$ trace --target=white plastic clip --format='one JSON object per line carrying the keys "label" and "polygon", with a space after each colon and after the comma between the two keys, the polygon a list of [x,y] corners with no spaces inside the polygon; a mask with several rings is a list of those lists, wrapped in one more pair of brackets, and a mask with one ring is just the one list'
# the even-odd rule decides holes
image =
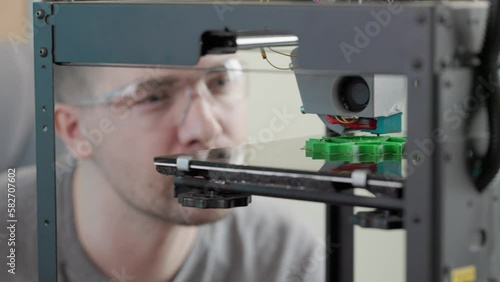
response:
{"label": "white plastic clip", "polygon": [[358,188],[366,187],[367,185],[368,171],[366,170],[355,170],[351,173],[352,185],[356,188],[360,187]]}
{"label": "white plastic clip", "polygon": [[177,167],[178,170],[183,171],[189,171],[189,165],[192,158],[191,156],[179,156],[176,161]]}

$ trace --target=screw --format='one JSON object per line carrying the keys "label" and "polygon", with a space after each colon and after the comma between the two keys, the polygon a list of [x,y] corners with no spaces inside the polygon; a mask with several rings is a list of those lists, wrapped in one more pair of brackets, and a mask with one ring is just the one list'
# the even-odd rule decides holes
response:
{"label": "screw", "polygon": [[441,59],[440,62],[440,67],[442,68],[446,68],[448,64],[446,60],[445,59]]}
{"label": "screw", "polygon": [[462,45],[458,45],[457,47],[457,51],[459,55],[464,55],[467,51],[467,50],[466,46]]}
{"label": "screw", "polygon": [[479,24],[479,19],[477,18],[469,18],[467,21],[468,24],[471,25],[475,25]]}
{"label": "screw", "polygon": [[419,24],[423,25],[426,21],[426,15],[423,13],[418,13],[416,16],[416,22]]}
{"label": "screw", "polygon": [[[474,152],[472,150],[468,150],[467,155],[468,158],[472,158],[474,156]],[[461,109],[463,109],[462,106]]]}
{"label": "screw", "polygon": [[414,154],[413,153],[412,158],[414,164],[418,164],[420,161],[421,160],[420,155],[416,154]]}
{"label": "screw", "polygon": [[43,132],[47,132],[48,130],[48,128],[45,124],[42,128]]}
{"label": "screw", "polygon": [[300,108],[300,112],[303,114],[305,114],[304,106],[301,106]]}
{"label": "screw", "polygon": [[472,200],[468,200],[467,202],[467,206],[469,207],[473,207],[473,201]]}
{"label": "screw", "polygon": [[452,157],[450,153],[444,153],[443,159],[447,162],[451,161]]}
{"label": "screw", "polygon": [[46,57],[48,54],[48,50],[44,47],[42,47],[39,52],[41,57]]}
{"label": "screw", "polygon": [[49,221],[47,219],[44,221],[44,225],[47,226],[49,225]]}
{"label": "screw", "polygon": [[45,14],[44,10],[38,10],[36,13],[36,17],[39,19],[43,19],[45,15]]}
{"label": "screw", "polygon": [[46,106],[42,106],[42,111],[45,112],[46,112]]}
{"label": "screw", "polygon": [[439,14],[438,21],[439,23],[445,25],[446,25],[447,21],[447,17],[445,15],[441,14],[440,16]]}
{"label": "screw", "polygon": [[421,69],[423,65],[422,61],[419,59],[414,59],[412,63],[413,68],[419,70],[417,69]]}

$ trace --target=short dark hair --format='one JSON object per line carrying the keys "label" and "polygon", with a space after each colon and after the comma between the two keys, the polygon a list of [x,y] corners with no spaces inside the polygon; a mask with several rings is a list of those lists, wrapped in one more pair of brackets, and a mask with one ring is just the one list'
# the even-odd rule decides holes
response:
{"label": "short dark hair", "polygon": [[54,91],[55,101],[61,103],[75,103],[79,101],[84,97],[90,96],[94,88],[93,87],[94,83],[98,82],[101,74],[100,67],[78,66],[54,65]]}

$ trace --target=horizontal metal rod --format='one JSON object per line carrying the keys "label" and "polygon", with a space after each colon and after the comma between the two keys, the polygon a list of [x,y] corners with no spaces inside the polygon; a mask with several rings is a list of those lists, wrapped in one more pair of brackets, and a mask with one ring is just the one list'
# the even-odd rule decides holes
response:
{"label": "horizontal metal rod", "polygon": [[[197,164],[193,164],[188,167],[194,171],[213,172],[221,172],[234,174],[238,174],[242,176],[247,175],[252,175],[272,177],[286,177],[292,179],[296,179],[301,178],[311,180],[336,183],[353,184],[353,179],[349,176],[322,175],[311,173],[287,171],[283,170],[264,170],[246,167],[221,167]],[[375,187],[403,188],[404,184],[399,180],[372,178],[368,178],[366,183],[368,186]],[[157,161],[155,161],[155,165],[178,169],[176,163],[172,163]]]}
{"label": "horizontal metal rod", "polygon": [[239,50],[249,49],[263,47],[269,47],[292,46],[298,46],[298,36],[292,35],[282,34],[284,35],[237,35],[236,42]]}

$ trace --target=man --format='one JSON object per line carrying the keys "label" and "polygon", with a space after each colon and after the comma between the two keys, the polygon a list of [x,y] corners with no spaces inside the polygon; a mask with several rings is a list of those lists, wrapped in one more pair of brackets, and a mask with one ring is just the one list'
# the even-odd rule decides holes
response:
{"label": "man", "polygon": [[[203,210],[181,207],[173,196],[172,178],[156,172],[153,162],[155,156],[192,152],[203,149],[236,145],[245,140],[246,107],[244,78],[237,57],[230,55],[202,57],[194,70],[187,70],[104,67],[55,67],[55,91],[60,103],[55,106],[55,128],[70,153],[57,161],[58,243],[58,267],[60,281],[312,281],[324,281],[325,249],[320,241],[313,236],[306,225],[298,221],[294,222],[289,213],[264,202],[256,201],[248,207],[231,210]],[[18,230],[16,236],[16,275],[5,271],[0,272],[0,281],[36,281],[36,220],[33,170],[20,170],[17,176],[17,206]],[[3,241],[0,249],[3,259],[9,250]],[[7,210],[6,201],[1,201],[0,210]],[[2,200],[7,198],[4,188],[0,193]]]}

